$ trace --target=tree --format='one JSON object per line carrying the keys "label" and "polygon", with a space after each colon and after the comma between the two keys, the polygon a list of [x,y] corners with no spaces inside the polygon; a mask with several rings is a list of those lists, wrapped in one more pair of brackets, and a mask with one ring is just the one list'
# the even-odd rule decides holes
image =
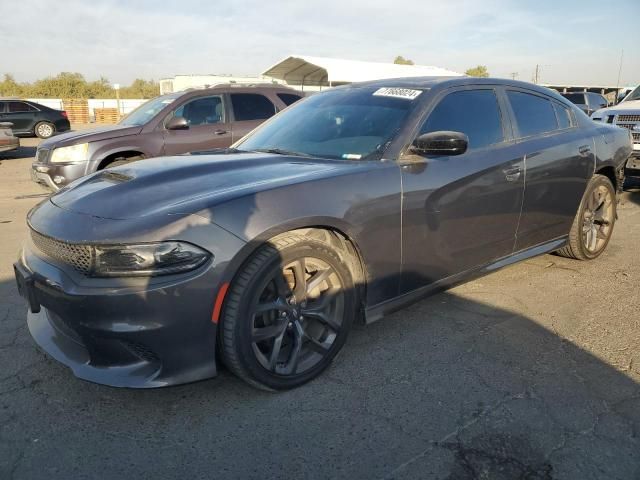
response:
{"label": "tree", "polygon": [[14,77],[9,74],[5,74],[3,81],[0,82],[0,96],[21,96],[23,92],[23,86],[15,81]]}
{"label": "tree", "polygon": [[406,59],[402,56],[400,55],[396,57],[393,63],[395,64],[408,65],[414,65],[414,63],[413,61],[409,59]]}
{"label": "tree", "polygon": [[486,66],[482,65],[477,66],[469,69],[465,71],[465,74],[469,76],[485,78],[490,76]]}

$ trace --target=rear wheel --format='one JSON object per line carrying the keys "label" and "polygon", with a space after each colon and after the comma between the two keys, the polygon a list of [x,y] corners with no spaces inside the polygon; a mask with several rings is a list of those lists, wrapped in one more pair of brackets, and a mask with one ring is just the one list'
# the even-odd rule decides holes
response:
{"label": "rear wheel", "polygon": [[55,132],[55,128],[53,124],[49,122],[43,122],[39,122],[35,125],[34,130],[35,135],[39,138],[44,139],[50,138]]}
{"label": "rear wheel", "polygon": [[616,199],[615,190],[610,180],[605,176],[597,174],[592,179],[588,185],[570,231],[568,242],[566,246],[556,252],[562,256],[582,260],[589,260],[598,257],[605,249],[611,237],[616,219]]}
{"label": "rear wheel", "polygon": [[220,337],[222,360],[236,375],[256,387],[269,390],[283,390],[296,387],[314,378],[327,368],[344,344],[356,313],[356,292],[353,286],[351,273],[336,251],[326,243],[294,234],[286,234],[276,238],[258,249],[239,271],[232,283],[223,310]]}

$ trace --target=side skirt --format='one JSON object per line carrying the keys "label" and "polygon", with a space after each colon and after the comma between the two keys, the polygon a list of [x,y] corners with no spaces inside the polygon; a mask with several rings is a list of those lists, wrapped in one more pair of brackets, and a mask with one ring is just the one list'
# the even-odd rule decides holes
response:
{"label": "side skirt", "polygon": [[567,235],[548,242],[526,249],[485,265],[468,270],[437,281],[404,294],[400,296],[365,309],[365,323],[370,324],[390,314],[436,293],[494,272],[503,268],[527,259],[554,251],[566,245]]}

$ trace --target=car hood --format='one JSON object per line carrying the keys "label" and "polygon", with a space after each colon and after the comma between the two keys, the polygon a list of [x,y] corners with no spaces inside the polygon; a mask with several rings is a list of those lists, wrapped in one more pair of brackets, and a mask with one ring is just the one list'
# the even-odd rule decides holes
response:
{"label": "car hood", "polygon": [[270,154],[236,154],[163,157],[135,162],[128,165],[101,171],[74,182],[51,197],[50,201],[58,207],[75,212],[108,219],[127,219],[150,215],[165,214],[186,214],[195,213],[225,201],[269,189],[281,187],[320,178],[346,174],[364,169],[369,162],[354,162],[294,157]]}
{"label": "car hood", "polygon": [[634,100],[630,101],[625,101],[618,104],[614,106],[598,110],[592,114],[592,117],[602,115],[614,115],[620,113],[626,113],[630,110],[640,111],[640,100]]}
{"label": "car hood", "polygon": [[57,135],[40,143],[40,147],[49,149],[89,142],[93,142],[103,140],[137,134],[142,130],[142,126],[110,125],[83,130],[73,131]]}

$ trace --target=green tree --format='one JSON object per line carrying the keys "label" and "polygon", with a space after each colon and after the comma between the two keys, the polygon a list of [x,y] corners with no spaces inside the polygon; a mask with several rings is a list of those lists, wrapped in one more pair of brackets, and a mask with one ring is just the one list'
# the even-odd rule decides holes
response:
{"label": "green tree", "polygon": [[10,74],[4,74],[4,78],[0,83],[0,96],[20,96],[23,94],[24,86],[16,82],[14,77]]}
{"label": "green tree", "polygon": [[465,74],[469,76],[477,77],[486,78],[490,76],[486,66],[482,65],[477,65],[476,67],[470,68],[465,71]]}
{"label": "green tree", "polygon": [[414,63],[413,61],[409,59],[405,59],[403,56],[399,55],[394,59],[394,64],[409,65],[414,65]]}

